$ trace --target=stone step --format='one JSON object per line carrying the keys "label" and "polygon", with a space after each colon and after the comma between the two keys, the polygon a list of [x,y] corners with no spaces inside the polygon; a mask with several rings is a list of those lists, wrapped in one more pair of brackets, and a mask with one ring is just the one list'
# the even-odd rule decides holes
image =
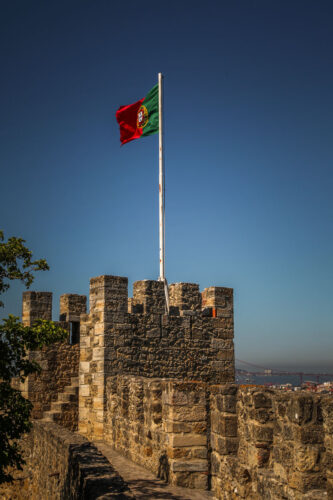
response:
{"label": "stone step", "polygon": [[60,417],[61,413],[59,411],[53,410],[47,410],[49,411],[45,411],[44,414],[43,420],[46,419],[46,421],[53,421],[55,417]]}
{"label": "stone step", "polygon": [[45,416],[46,411],[45,413],[44,411],[44,416],[41,420],[40,418],[40,421],[45,422],[54,422],[53,417],[47,416]]}
{"label": "stone step", "polygon": [[75,395],[78,394],[79,388],[78,386],[66,386],[63,391],[64,393],[75,394]]}
{"label": "stone step", "polygon": [[58,394],[58,398],[57,402],[77,402],[78,398],[77,399],[77,394],[67,393],[63,392]]}
{"label": "stone step", "polygon": [[51,409],[43,413],[42,421],[54,421],[65,416],[69,412],[63,413],[67,410],[74,411],[75,407],[78,403],[79,387],[79,377],[71,377],[71,385],[64,387],[63,392],[57,394],[57,401],[51,402]]}
{"label": "stone step", "polygon": [[68,408],[71,404],[70,402],[65,402],[57,401],[51,403],[51,410],[53,410],[61,413],[64,409]]}

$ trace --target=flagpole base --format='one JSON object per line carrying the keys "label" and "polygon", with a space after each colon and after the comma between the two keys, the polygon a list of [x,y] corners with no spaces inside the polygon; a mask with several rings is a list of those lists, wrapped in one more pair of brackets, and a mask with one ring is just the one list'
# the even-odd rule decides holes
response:
{"label": "flagpole base", "polygon": [[169,298],[168,285],[167,281],[165,277],[159,277],[158,280],[159,281],[164,283],[165,300],[166,310],[166,314],[169,315]]}

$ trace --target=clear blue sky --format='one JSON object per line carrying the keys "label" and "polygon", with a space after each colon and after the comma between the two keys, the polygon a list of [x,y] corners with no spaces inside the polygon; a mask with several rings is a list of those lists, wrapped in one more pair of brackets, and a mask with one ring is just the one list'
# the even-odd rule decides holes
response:
{"label": "clear blue sky", "polygon": [[[117,2],[109,0],[9,1],[1,4],[0,35],[1,88],[0,104],[1,226],[7,235],[23,236],[36,257],[46,257],[52,269],[37,278],[32,288],[53,291],[56,319],[60,293],[88,293],[89,278],[102,274],[129,276],[130,286],[134,280],[158,278],[158,136],[151,136],[120,147],[118,126],[114,117],[118,107],[141,99],[156,82],[159,70],[165,75],[166,245],[166,272],[169,282],[187,281],[200,283],[201,289],[215,284],[235,288],[235,335],[236,357],[265,366],[333,370],[333,238],[332,234],[333,150],[333,5],[331,1],[221,1]],[[6,294],[4,314],[20,314],[22,286],[15,286]]]}

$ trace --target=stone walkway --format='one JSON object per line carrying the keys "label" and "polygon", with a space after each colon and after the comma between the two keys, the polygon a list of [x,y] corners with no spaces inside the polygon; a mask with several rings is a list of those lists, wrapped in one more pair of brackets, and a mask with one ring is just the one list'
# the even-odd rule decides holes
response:
{"label": "stone walkway", "polygon": [[142,467],[134,463],[121,455],[104,442],[100,441],[94,443],[100,451],[110,462],[113,467],[122,477],[129,487],[136,499],[141,500],[213,500],[216,498],[210,492],[199,490],[195,490],[178,487],[167,484],[161,480],[157,479],[154,474]]}

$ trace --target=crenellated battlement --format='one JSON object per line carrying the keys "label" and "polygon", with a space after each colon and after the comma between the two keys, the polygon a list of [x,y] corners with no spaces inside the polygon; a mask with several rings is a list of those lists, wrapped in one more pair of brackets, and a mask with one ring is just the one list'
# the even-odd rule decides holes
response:
{"label": "crenellated battlement", "polygon": [[202,298],[199,289],[199,285],[194,283],[174,283],[169,286],[169,298],[172,315],[173,314],[181,313],[183,311],[201,311],[202,307]]}
{"label": "crenellated battlement", "polygon": [[23,292],[22,303],[22,322],[25,326],[29,326],[34,323],[38,319],[52,320],[52,292],[45,292],[27,291]]}
{"label": "crenellated battlement", "polygon": [[87,309],[86,305],[87,299],[85,295],[71,294],[64,294],[60,296],[60,312],[59,319],[60,321],[75,322],[80,322],[80,314],[85,314]]}
{"label": "crenellated battlement", "polygon": [[147,280],[143,280],[141,281],[136,281],[133,285],[133,297],[134,313],[142,311],[143,314],[165,314],[165,299],[164,286],[163,282],[159,281]]}
{"label": "crenellated battlement", "polygon": [[[128,298],[128,278],[108,275],[91,278],[89,300],[90,314],[104,313],[122,313],[146,315],[154,314],[165,315],[165,295],[163,282],[155,280],[144,280],[133,282],[133,297]],[[233,289],[224,287],[209,287],[200,293],[198,284],[192,283],[175,283],[169,285],[170,316],[233,317]],[[52,292],[42,292],[28,291],[23,293],[22,317],[24,324],[31,324],[38,318],[52,320]],[[59,307],[60,311],[59,320],[67,322],[80,322],[80,316],[87,313],[87,296],[67,293],[60,296],[60,302]]]}
{"label": "crenellated battlement", "polygon": [[107,275],[92,278],[90,282],[90,313],[81,315],[80,338],[80,396],[79,431],[87,435],[97,437],[102,436],[106,409],[105,405],[106,383],[109,377],[123,375],[153,378],[192,380],[211,383],[234,382],[233,306],[232,299],[232,289],[219,287],[211,287],[200,293],[198,284],[190,283],[178,283],[169,285],[170,303],[170,315],[165,314],[165,295],[163,282],[150,280],[136,281],[133,286],[133,298],[128,298],[128,278]]}

